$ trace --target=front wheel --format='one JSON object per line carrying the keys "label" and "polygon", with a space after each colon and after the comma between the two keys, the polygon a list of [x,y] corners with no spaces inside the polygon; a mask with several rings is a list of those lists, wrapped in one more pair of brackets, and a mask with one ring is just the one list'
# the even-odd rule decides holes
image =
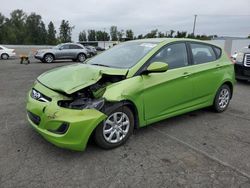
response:
{"label": "front wheel", "polygon": [[134,117],[132,112],[128,107],[124,106],[118,108],[110,113],[109,112],[108,118],[97,127],[94,134],[94,138],[97,144],[101,147],[105,149],[111,149],[119,146],[125,143],[126,141],[132,133],[132,132],[134,128]]}
{"label": "front wheel", "polygon": [[46,54],[43,59],[44,62],[47,63],[52,63],[54,59],[53,55],[51,54]]}
{"label": "front wheel", "polygon": [[227,85],[222,85],[217,92],[214,102],[213,107],[215,111],[220,113],[221,112],[225,111],[227,108],[230,102],[231,96],[231,90],[229,86]]}

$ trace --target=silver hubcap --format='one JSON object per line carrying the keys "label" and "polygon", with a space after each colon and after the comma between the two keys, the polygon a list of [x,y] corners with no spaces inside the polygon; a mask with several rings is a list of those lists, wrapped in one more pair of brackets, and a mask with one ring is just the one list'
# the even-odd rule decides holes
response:
{"label": "silver hubcap", "polygon": [[8,59],[8,56],[5,54],[3,54],[2,57],[4,59]]}
{"label": "silver hubcap", "polygon": [[53,57],[50,55],[46,55],[45,60],[47,61],[45,62],[51,63],[53,61]]}
{"label": "silver hubcap", "polygon": [[104,123],[103,130],[103,135],[106,141],[110,143],[117,143],[124,139],[128,133],[130,125],[130,122],[128,117],[125,113],[121,112],[116,112],[112,114],[111,114]]}
{"label": "silver hubcap", "polygon": [[229,89],[222,89],[219,96],[219,106],[222,110],[223,109],[228,105],[230,98],[230,94],[228,90]]}
{"label": "silver hubcap", "polygon": [[83,62],[85,60],[85,56],[81,54],[80,56],[79,54],[79,61]]}

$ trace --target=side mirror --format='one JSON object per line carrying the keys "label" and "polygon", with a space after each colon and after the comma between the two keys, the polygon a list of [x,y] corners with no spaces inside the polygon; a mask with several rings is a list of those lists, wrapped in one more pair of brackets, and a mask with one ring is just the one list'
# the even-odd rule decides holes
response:
{"label": "side mirror", "polygon": [[152,63],[147,67],[146,71],[143,71],[147,74],[151,73],[155,73],[166,72],[168,69],[168,65],[167,63],[159,62],[154,62]]}
{"label": "side mirror", "polygon": [[60,50],[62,50],[61,46],[59,49]]}

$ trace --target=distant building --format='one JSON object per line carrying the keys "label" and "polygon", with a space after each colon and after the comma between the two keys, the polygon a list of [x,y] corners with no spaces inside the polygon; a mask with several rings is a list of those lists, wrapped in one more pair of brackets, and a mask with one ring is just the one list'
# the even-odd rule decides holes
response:
{"label": "distant building", "polygon": [[212,43],[220,46],[225,49],[226,52],[231,55],[245,47],[248,47],[250,44],[250,40],[249,38],[235,37],[230,37],[227,36],[223,37],[219,37],[215,38],[210,41]]}
{"label": "distant building", "polygon": [[115,45],[119,43],[119,41],[81,41],[77,42],[85,46],[89,45],[90,46],[99,46],[99,47],[107,49],[114,46]]}

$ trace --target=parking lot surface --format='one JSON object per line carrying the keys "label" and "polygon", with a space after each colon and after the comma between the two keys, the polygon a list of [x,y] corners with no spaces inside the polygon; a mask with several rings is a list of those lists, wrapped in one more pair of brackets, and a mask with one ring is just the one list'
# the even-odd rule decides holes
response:
{"label": "parking lot surface", "polygon": [[6,61],[0,60],[0,162],[0,187],[100,187],[227,187],[250,187],[250,83],[241,82],[236,84],[233,99],[227,111],[219,114],[207,109],[200,110],[163,121],[135,131],[134,135],[121,147],[111,150],[101,150],[91,140],[85,152],[76,152],[58,148],[47,142],[30,127],[26,119],[25,100],[27,92],[38,75],[52,68],[70,64],[74,62],[57,62],[50,64],[43,64],[33,59],[29,65],[20,65],[18,60],[11,59]]}

